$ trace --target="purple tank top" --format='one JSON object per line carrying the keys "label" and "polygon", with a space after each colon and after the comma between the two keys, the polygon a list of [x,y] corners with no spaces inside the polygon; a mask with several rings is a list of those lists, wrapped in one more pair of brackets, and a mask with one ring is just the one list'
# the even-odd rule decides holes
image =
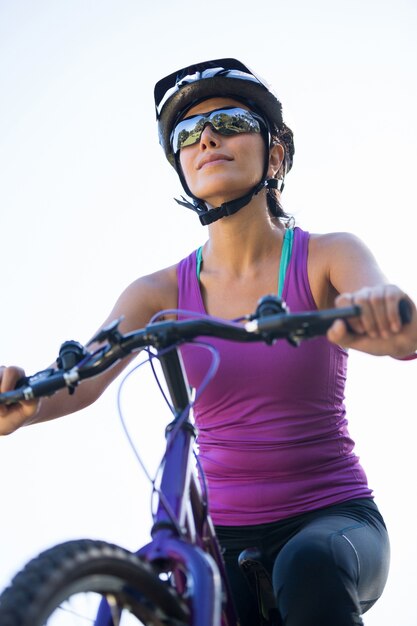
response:
{"label": "purple tank top", "polygon": [[[278,341],[274,346],[235,343],[218,339],[204,339],[219,351],[221,359],[217,373],[194,406],[194,415],[198,433],[199,458],[208,483],[210,510],[214,523],[218,525],[247,525],[267,523],[354,498],[372,497],[372,491],[368,488],[366,476],[353,451],[354,444],[348,433],[344,404],[347,352],[321,337],[308,340],[296,348],[284,341]],[[283,298],[292,312],[316,309],[308,281],[307,264],[309,234],[296,227],[291,258],[284,283]],[[196,273],[196,253],[194,252],[178,266],[179,308],[200,313],[206,313]],[[198,389],[209,367],[210,355],[202,348],[188,345],[181,348],[190,385]]]}

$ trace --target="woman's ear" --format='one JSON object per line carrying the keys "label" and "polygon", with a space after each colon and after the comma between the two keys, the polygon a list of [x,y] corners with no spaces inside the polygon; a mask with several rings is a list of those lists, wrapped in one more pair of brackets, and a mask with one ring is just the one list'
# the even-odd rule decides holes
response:
{"label": "woman's ear", "polygon": [[283,146],[278,142],[273,142],[270,148],[269,155],[269,160],[268,177],[273,178],[278,174],[282,167],[284,162],[285,154],[285,150]]}

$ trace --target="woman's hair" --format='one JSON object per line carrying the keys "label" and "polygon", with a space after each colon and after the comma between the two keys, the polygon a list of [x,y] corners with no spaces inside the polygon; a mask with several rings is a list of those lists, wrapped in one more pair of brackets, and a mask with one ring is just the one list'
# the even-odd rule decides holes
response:
{"label": "woman's hair", "polygon": [[280,201],[280,192],[276,189],[268,189],[266,194],[267,202],[267,206],[270,213],[272,217],[280,219],[288,220],[292,217],[287,214],[284,210],[282,205]]}
{"label": "woman's hair", "polygon": [[[275,144],[280,144],[284,150],[284,158],[280,169],[276,176],[281,182],[280,188],[275,188],[271,187],[267,189],[266,197],[268,210],[273,218],[283,219],[285,221],[292,219],[292,216],[286,213],[281,203],[281,193],[284,187],[285,176],[288,169],[288,159],[287,146],[288,136],[287,129],[290,134],[290,142],[292,139],[292,132],[285,125],[283,130],[273,133],[271,141],[271,146]],[[293,154],[291,154],[291,165]]]}

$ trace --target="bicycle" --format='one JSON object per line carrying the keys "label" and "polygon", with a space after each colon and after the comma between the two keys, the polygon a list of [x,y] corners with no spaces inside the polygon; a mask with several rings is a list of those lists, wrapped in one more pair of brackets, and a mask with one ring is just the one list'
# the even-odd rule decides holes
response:
{"label": "bicycle", "polygon": [[[210,517],[203,476],[198,477],[193,458],[193,448],[197,433],[190,417],[192,401],[180,353],[180,345],[200,337],[211,336],[240,342],[261,341],[271,345],[279,339],[286,339],[296,346],[302,341],[325,333],[335,319],[347,319],[361,314],[358,306],[292,314],[275,296],[267,296],[259,302],[256,312],[242,320],[232,322],[206,316],[149,323],[145,328],[124,335],[118,330],[119,319],[103,329],[89,342],[101,346],[91,352],[76,341],[62,343],[56,369],[48,369],[22,380],[15,390],[0,395],[0,403],[9,403],[50,395],[65,387],[73,394],[79,382],[99,374],[128,355],[144,349],[154,348],[152,356],[160,362],[171,401],[174,418],[166,429],[166,446],[159,485],[156,489],[157,502],[150,542],[135,553],[109,543],[87,539],[74,540],[53,547],[32,560],[15,577],[0,597],[0,626],[61,626],[90,623],[96,626],[119,626],[138,623],[157,626],[237,626],[238,622],[234,608],[220,549]],[[241,554],[240,565],[255,588],[258,599],[260,624],[273,626],[276,614],[271,583],[255,548],[250,546]],[[404,324],[408,321],[409,311],[405,300],[399,304]]]}

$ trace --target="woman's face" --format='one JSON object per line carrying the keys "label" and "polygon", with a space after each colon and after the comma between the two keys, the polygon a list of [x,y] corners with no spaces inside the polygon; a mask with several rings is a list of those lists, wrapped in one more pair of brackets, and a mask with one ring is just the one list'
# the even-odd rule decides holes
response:
{"label": "woman's face", "polygon": [[[210,124],[206,124],[199,142],[181,149],[179,157],[182,170],[188,186],[194,195],[213,206],[219,206],[223,203],[242,196],[249,192],[254,186],[260,182],[264,168],[266,147],[262,135],[258,133],[247,133],[225,136],[215,131]],[[235,106],[249,110],[247,106],[233,99],[220,97],[206,100],[194,106],[186,113],[185,118],[199,114],[208,113],[219,108]]]}

